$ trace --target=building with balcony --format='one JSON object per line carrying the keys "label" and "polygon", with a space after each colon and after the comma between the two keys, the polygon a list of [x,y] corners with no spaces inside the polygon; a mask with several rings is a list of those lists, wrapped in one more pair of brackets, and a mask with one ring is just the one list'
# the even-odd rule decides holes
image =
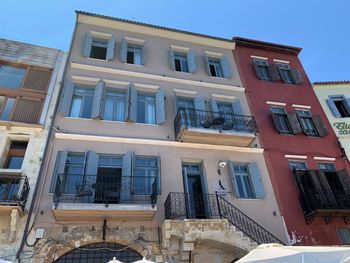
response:
{"label": "building with balcony", "polygon": [[[259,139],[264,152],[267,166],[281,214],[285,221],[289,236],[290,243],[298,245],[334,245],[349,244],[350,236],[350,231],[348,227],[350,211],[349,194],[350,179],[348,173],[348,162],[344,157],[344,153],[338,144],[336,135],[326,116],[329,112],[324,112],[321,104],[326,105],[324,94],[320,104],[314,92],[311,84],[298,57],[300,48],[236,37],[234,41],[235,45],[234,55],[243,84],[246,89],[247,99],[252,113],[255,117],[259,128]],[[323,86],[315,90],[323,93]],[[338,103],[336,100],[332,105],[334,109]]]}
{"label": "building with balcony", "polygon": [[58,50],[4,39],[0,39],[0,248],[0,259],[14,260],[19,249],[28,217],[28,212],[32,206],[32,201],[39,176],[40,169],[45,150],[53,114],[58,95],[58,91],[63,72],[66,56],[63,52]]}
{"label": "building with balcony", "polygon": [[99,262],[109,261],[115,255],[121,262],[130,262],[143,256],[158,262],[230,262],[244,255],[259,243],[272,242],[286,243],[287,239],[282,218],[279,213],[264,159],[263,151],[257,138],[258,131],[255,119],[250,113],[244,91],[232,53],[233,44],[231,40],[110,17],[77,11],[77,18],[58,110],[55,117],[50,150],[43,167],[44,173],[33,232],[45,233],[37,243],[34,262],[79,262],[84,262],[86,256]]}

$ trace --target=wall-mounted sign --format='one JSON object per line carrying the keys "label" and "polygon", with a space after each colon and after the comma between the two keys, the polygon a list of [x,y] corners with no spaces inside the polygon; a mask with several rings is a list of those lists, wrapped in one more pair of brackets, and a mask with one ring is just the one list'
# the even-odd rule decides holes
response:
{"label": "wall-mounted sign", "polygon": [[338,130],[339,135],[350,135],[350,124],[349,124],[345,122],[335,122],[334,124],[333,122],[333,126]]}

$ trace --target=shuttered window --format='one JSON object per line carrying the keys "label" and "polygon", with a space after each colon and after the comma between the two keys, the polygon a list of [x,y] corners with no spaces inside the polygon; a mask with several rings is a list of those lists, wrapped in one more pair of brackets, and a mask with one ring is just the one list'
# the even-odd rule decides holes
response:
{"label": "shuttered window", "polygon": [[303,130],[306,135],[311,136],[318,136],[318,133],[314,122],[312,117],[312,113],[308,110],[296,110],[297,115]]}
{"label": "shuttered window", "polygon": [[114,58],[115,38],[113,37],[107,38],[103,38],[92,36],[88,31],[85,36],[85,39],[83,49],[83,55],[86,57],[105,60],[111,60]]}
{"label": "shuttered window", "polygon": [[94,90],[93,88],[85,87],[75,86],[71,106],[70,113],[69,117],[86,118],[91,118],[92,107],[94,94]]}
{"label": "shuttered window", "polygon": [[126,96],[125,91],[122,91],[110,89],[106,91],[106,92],[104,100],[104,111],[103,118],[104,120],[119,121],[125,121],[126,117],[126,111],[125,113],[126,103]]}
{"label": "shuttered window", "polygon": [[271,106],[270,109],[271,115],[276,128],[279,133],[286,134],[292,134],[292,131],[290,123],[288,119],[287,113],[284,107]]}
{"label": "shuttered window", "polygon": [[139,93],[137,96],[137,122],[140,123],[155,124],[156,122],[156,109],[155,96],[152,94],[147,94]]}
{"label": "shuttered window", "polygon": [[327,103],[331,111],[336,118],[345,118],[350,117],[350,99],[346,98],[342,95],[332,95],[334,96],[329,96],[327,100]]}
{"label": "shuttered window", "polygon": [[142,59],[142,46],[138,45],[130,44],[128,44],[127,53],[127,60],[126,62],[130,64],[142,65],[143,64]]}
{"label": "shuttered window", "polygon": [[288,160],[289,167],[293,170],[306,170],[308,169],[307,165],[304,161],[300,161],[290,160],[289,162]]}
{"label": "shuttered window", "polygon": [[220,78],[224,77],[223,70],[220,60],[221,59],[209,58],[208,59],[209,69],[210,71],[210,75],[214,77],[220,77]]}
{"label": "shuttered window", "polygon": [[175,52],[174,53],[174,57],[175,69],[176,71],[185,72],[189,72],[188,70],[188,66],[187,57],[185,53]]}
{"label": "shuttered window", "polygon": [[270,69],[269,68],[268,61],[264,59],[253,59],[253,66],[257,77],[262,80],[272,80],[271,77]]}

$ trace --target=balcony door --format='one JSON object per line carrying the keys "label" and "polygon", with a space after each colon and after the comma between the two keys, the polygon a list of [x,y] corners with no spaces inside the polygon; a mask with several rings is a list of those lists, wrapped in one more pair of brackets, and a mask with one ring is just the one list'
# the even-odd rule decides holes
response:
{"label": "balcony door", "polygon": [[182,125],[180,126],[196,127],[196,121],[195,106],[194,99],[192,98],[177,98],[176,102],[177,110],[178,114],[180,114],[181,122]]}
{"label": "balcony door", "polygon": [[195,163],[183,163],[182,166],[184,186],[184,190],[186,198],[186,202],[187,218],[206,218],[206,210],[205,203],[206,197],[205,193],[206,193],[204,185],[203,178],[202,168],[201,164]]}

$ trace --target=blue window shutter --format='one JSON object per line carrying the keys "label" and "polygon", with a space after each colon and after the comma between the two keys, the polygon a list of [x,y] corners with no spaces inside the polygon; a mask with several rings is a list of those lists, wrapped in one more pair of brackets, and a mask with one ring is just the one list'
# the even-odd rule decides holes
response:
{"label": "blue window shutter", "polygon": [[161,124],[165,122],[165,96],[163,91],[161,89],[160,91],[156,93],[155,97],[156,105],[156,122],[157,124]]}
{"label": "blue window shutter", "polygon": [[206,54],[204,54],[204,61],[208,75],[211,76],[210,65],[209,67],[209,62],[208,58]]}
{"label": "blue window shutter", "polygon": [[102,80],[101,79],[95,88],[93,101],[92,108],[92,116],[90,116],[94,119],[102,119],[103,104],[105,87],[105,82]]}
{"label": "blue window shutter", "polygon": [[195,97],[194,100],[195,109],[201,111],[205,111],[205,101],[203,97],[199,96],[197,97]]}
{"label": "blue window shutter", "polygon": [[132,85],[130,85],[129,100],[129,110],[128,121],[135,122],[137,122],[137,92],[136,88]]}
{"label": "blue window shutter", "polygon": [[141,60],[142,65],[145,65],[146,63],[147,55],[146,57],[147,50],[145,46],[145,42],[142,46],[141,50],[142,54],[142,59],[141,57],[142,61]]}
{"label": "blue window shutter", "polygon": [[88,203],[89,202],[94,200],[94,188],[91,186],[96,183],[97,174],[98,170],[98,166],[99,156],[96,152],[92,151],[88,151],[87,156],[87,163],[85,171],[85,176],[84,185],[86,190],[89,190],[93,192],[92,196],[84,197]]}
{"label": "blue window shutter", "polygon": [[256,163],[251,163],[247,166],[249,167],[249,171],[256,198],[260,199],[265,197],[266,196],[263,184],[260,176],[259,169]]}
{"label": "blue window shutter", "polygon": [[229,59],[225,56],[221,58],[220,61],[223,72],[223,74],[225,78],[229,78],[232,77],[232,70],[231,65]]}
{"label": "blue window shutter", "polygon": [[335,105],[334,100],[333,102],[332,98],[328,98],[327,101],[327,103],[331,111],[336,118],[341,118],[341,116],[338,110]]}
{"label": "blue window shutter", "polygon": [[243,113],[240,101],[237,98],[232,104],[232,109],[234,114],[241,115],[243,115]]}
{"label": "blue window shutter", "polygon": [[71,105],[73,95],[74,91],[74,85],[72,81],[68,79],[66,79],[65,86],[64,85],[63,95],[61,99],[60,107],[59,112],[61,112],[65,117],[69,116]]}
{"label": "blue window shutter", "polygon": [[126,63],[127,59],[127,49],[128,45],[127,41],[123,38],[121,43],[120,50],[120,58],[122,62]]}
{"label": "blue window shutter", "polygon": [[127,121],[129,117],[130,101],[130,97],[131,83],[126,90],[125,103],[125,117],[124,121]]}
{"label": "blue window shutter", "polygon": [[350,114],[350,98],[344,98],[343,101],[345,106],[348,113]]}
{"label": "blue window shutter", "polygon": [[174,56],[174,52],[172,48],[170,48],[169,53],[169,58],[170,68],[173,70],[175,70],[175,65]]}
{"label": "blue window shutter", "polygon": [[196,65],[195,56],[194,52],[190,51],[187,53],[187,57],[188,69],[189,73],[194,73],[196,70]]}
{"label": "blue window shutter", "polygon": [[108,40],[107,50],[106,59],[109,60],[113,60],[114,56],[115,43],[115,39],[116,38],[112,37]]}
{"label": "blue window shutter", "polygon": [[54,192],[55,190],[57,180],[58,176],[65,173],[65,168],[68,151],[66,150],[62,151],[57,153],[57,157],[56,164],[54,172],[52,179],[50,190],[50,192]]}
{"label": "blue window shutter", "polygon": [[90,57],[92,44],[93,39],[91,35],[89,34],[91,33],[86,33],[84,44],[83,52],[83,56],[88,57]]}
{"label": "blue window shutter", "polygon": [[234,169],[234,163],[230,161],[229,162],[229,170],[231,178],[234,195],[239,198],[240,196],[237,183],[236,181]]}
{"label": "blue window shutter", "polygon": [[218,110],[218,108],[216,100],[214,98],[210,98],[210,100],[211,110],[214,118],[215,118],[219,117]]}
{"label": "blue window shutter", "polygon": [[121,190],[120,199],[121,203],[130,201],[131,199],[131,185],[132,181],[133,169],[134,153],[132,152],[128,152],[123,156],[122,161],[122,171],[121,186]]}

